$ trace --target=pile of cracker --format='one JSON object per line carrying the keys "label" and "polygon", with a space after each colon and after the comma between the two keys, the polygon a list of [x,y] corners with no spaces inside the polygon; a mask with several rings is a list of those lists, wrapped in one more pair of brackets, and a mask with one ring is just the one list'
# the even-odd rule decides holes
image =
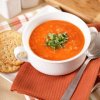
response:
{"label": "pile of cracker", "polygon": [[14,50],[16,47],[21,45],[21,34],[15,31],[11,30],[9,31],[7,31],[0,33],[0,72],[3,72],[8,73],[17,71],[20,67],[20,66],[23,62],[20,61],[15,58],[14,54]]}

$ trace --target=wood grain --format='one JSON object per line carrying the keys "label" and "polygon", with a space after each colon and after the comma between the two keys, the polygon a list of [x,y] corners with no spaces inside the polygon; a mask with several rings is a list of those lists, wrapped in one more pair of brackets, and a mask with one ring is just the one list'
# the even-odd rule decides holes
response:
{"label": "wood grain", "polygon": [[46,1],[54,6],[55,4],[55,6],[59,6],[60,7],[66,11],[70,12],[82,18],[83,19],[87,22],[100,22],[100,1],[98,0],[44,0]]}

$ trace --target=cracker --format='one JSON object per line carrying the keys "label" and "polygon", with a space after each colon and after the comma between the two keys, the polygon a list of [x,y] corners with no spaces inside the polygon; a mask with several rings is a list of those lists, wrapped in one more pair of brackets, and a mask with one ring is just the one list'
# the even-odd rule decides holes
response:
{"label": "cracker", "polygon": [[9,73],[17,71],[20,67],[20,66],[21,65],[17,66],[6,64],[4,64],[4,63],[0,61],[0,72],[7,73]]}
{"label": "cracker", "polygon": [[6,64],[13,66],[17,66],[21,64],[22,62],[16,59],[14,55],[14,48],[16,48],[16,47],[21,45],[21,34],[18,33],[18,32],[11,30],[9,31],[7,31],[0,33],[0,62],[1,60],[4,64],[8,65]]}

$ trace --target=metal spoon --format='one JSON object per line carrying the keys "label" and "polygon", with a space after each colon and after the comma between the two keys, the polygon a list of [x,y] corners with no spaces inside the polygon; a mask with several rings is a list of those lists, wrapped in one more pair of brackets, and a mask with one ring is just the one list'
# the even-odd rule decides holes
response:
{"label": "metal spoon", "polygon": [[[87,59],[83,64],[77,74],[72,81],[65,92],[61,99],[62,100],[71,100],[71,98],[80,80],[84,71],[85,70],[88,63],[93,59],[99,58],[100,56],[100,33],[98,34],[93,38],[95,39],[92,39],[92,41],[89,47],[87,52],[87,56],[88,58]],[[93,35],[95,35],[94,33]]]}

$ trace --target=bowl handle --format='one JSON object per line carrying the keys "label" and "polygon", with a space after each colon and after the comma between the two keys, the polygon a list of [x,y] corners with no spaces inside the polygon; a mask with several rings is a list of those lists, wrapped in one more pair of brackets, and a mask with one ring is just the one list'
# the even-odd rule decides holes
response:
{"label": "bowl handle", "polygon": [[98,34],[98,30],[94,27],[89,27],[90,32],[91,36],[91,41],[93,41]]}
{"label": "bowl handle", "polygon": [[23,46],[19,46],[14,49],[14,54],[16,58],[17,59],[23,61],[28,62],[28,56]]}

